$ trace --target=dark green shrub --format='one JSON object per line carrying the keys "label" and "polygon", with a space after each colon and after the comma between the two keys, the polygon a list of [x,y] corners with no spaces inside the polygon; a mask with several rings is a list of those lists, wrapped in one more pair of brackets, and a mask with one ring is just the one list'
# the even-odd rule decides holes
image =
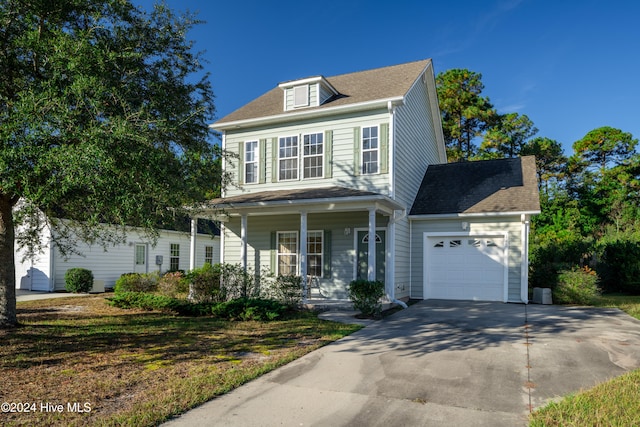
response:
{"label": "dark green shrub", "polygon": [[555,288],[558,281],[558,275],[561,270],[569,269],[574,265],[584,265],[588,263],[595,250],[593,246],[593,242],[589,239],[584,239],[580,237],[575,237],[561,241],[549,241],[542,244],[532,244],[530,252],[529,283],[529,287]]}
{"label": "dark green shrub", "polygon": [[597,270],[602,280],[603,287],[606,291],[627,293],[633,295],[640,295],[640,242],[633,240],[618,240],[610,242],[603,243],[602,258],[597,266]]}
{"label": "dark green shrub", "polygon": [[275,320],[281,317],[288,311],[288,307],[276,301],[256,298],[244,298],[244,297],[216,304],[212,308],[211,312],[215,317],[223,319],[249,321],[249,320],[260,321],[264,321]]}
{"label": "dark green shrub", "polygon": [[588,267],[582,268],[573,268],[569,270],[563,270],[559,272],[557,285],[552,290],[553,302],[560,304],[572,304],[587,305],[591,303],[595,297],[599,295],[599,290],[597,286],[598,278],[597,273]]}
{"label": "dark green shrub", "polygon": [[114,293],[125,292],[154,292],[157,290],[158,280],[158,273],[152,273],[144,274],[136,273],[126,273],[116,280],[114,288]]}
{"label": "dark green shrub", "polygon": [[380,317],[382,307],[381,300],[385,294],[384,284],[379,281],[373,281],[363,280],[359,280],[355,280],[350,283],[348,293],[349,297],[353,303],[354,309],[361,312],[362,315],[368,317]]}
{"label": "dark green shrub", "polygon": [[145,310],[156,310],[176,313],[180,315],[197,316],[209,314],[211,309],[211,305],[203,304],[195,304],[187,301],[156,294],[137,292],[120,292],[108,299],[110,305],[124,309],[137,308]]}
{"label": "dark green shrub", "polygon": [[71,268],[66,271],[64,276],[65,282],[65,289],[69,292],[80,293],[84,293],[88,292],[92,289],[93,285],[93,275],[91,271],[83,268]]}

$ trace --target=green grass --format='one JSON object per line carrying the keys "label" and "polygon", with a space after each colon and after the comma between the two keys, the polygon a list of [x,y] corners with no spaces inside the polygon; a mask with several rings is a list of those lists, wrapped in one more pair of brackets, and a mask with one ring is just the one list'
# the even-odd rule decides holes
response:
{"label": "green grass", "polygon": [[[532,413],[530,423],[531,427],[549,426],[640,426],[640,369],[633,371],[598,385],[591,389],[568,396],[558,402],[554,402]],[[608,295],[599,296],[593,303],[594,306],[619,308],[640,321],[640,296]]]}
{"label": "green grass", "polygon": [[0,425],[49,425],[152,426],[225,393],[263,374],[357,330],[361,327],[319,320],[313,313],[302,313],[288,320],[268,322],[240,322],[224,321],[208,317],[179,317],[164,313],[136,310],[125,310],[109,306],[102,297],[83,297],[18,303],[18,318],[22,326],[14,330],[0,331],[0,370],[2,402],[48,402],[56,404],[87,402],[91,405],[90,413],[18,413],[0,414]]}

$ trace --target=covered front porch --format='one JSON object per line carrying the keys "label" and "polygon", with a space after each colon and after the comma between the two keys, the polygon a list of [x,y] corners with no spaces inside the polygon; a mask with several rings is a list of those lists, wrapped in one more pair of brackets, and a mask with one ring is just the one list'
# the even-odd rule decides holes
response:
{"label": "covered front porch", "polygon": [[384,281],[389,299],[393,299],[395,218],[402,217],[405,211],[403,206],[381,194],[339,187],[313,189],[268,191],[212,200],[209,205],[198,211],[198,216],[214,218],[222,222],[221,233],[221,262],[241,265],[245,270],[260,271],[268,270],[274,275],[300,275],[304,300],[347,300],[347,285],[356,278]]}

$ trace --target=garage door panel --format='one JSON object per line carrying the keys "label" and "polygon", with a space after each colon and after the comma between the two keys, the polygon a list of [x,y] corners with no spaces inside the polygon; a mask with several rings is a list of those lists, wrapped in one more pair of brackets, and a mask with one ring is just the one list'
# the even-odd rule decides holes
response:
{"label": "garage door panel", "polygon": [[505,247],[505,238],[500,236],[484,236],[462,237],[453,236],[439,237],[427,237],[425,241],[425,292],[426,298],[446,299],[485,300],[500,301],[504,299],[506,262]]}

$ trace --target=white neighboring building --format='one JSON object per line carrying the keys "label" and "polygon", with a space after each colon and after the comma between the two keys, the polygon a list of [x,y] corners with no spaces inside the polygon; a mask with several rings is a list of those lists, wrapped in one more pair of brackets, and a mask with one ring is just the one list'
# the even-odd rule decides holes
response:
{"label": "white neighboring building", "polygon": [[[23,260],[24,252],[17,250],[15,254],[16,276],[16,289],[37,291],[65,291],[64,275],[68,269],[78,267],[85,268],[92,271],[95,281],[101,281],[106,288],[113,288],[115,282],[122,274],[131,272],[146,273],[157,271],[163,273],[172,270],[190,270],[191,244],[190,234],[186,232],[167,230],[161,230],[155,246],[141,233],[133,231],[129,232],[125,244],[109,247],[106,252],[102,246],[79,242],[76,248],[82,255],[72,254],[65,258],[55,246],[51,244],[51,231],[49,230],[41,236],[42,241],[48,243],[43,246],[43,251],[36,258]],[[200,267],[206,262],[213,264],[220,262],[220,236],[198,233],[196,239],[195,266]]]}

